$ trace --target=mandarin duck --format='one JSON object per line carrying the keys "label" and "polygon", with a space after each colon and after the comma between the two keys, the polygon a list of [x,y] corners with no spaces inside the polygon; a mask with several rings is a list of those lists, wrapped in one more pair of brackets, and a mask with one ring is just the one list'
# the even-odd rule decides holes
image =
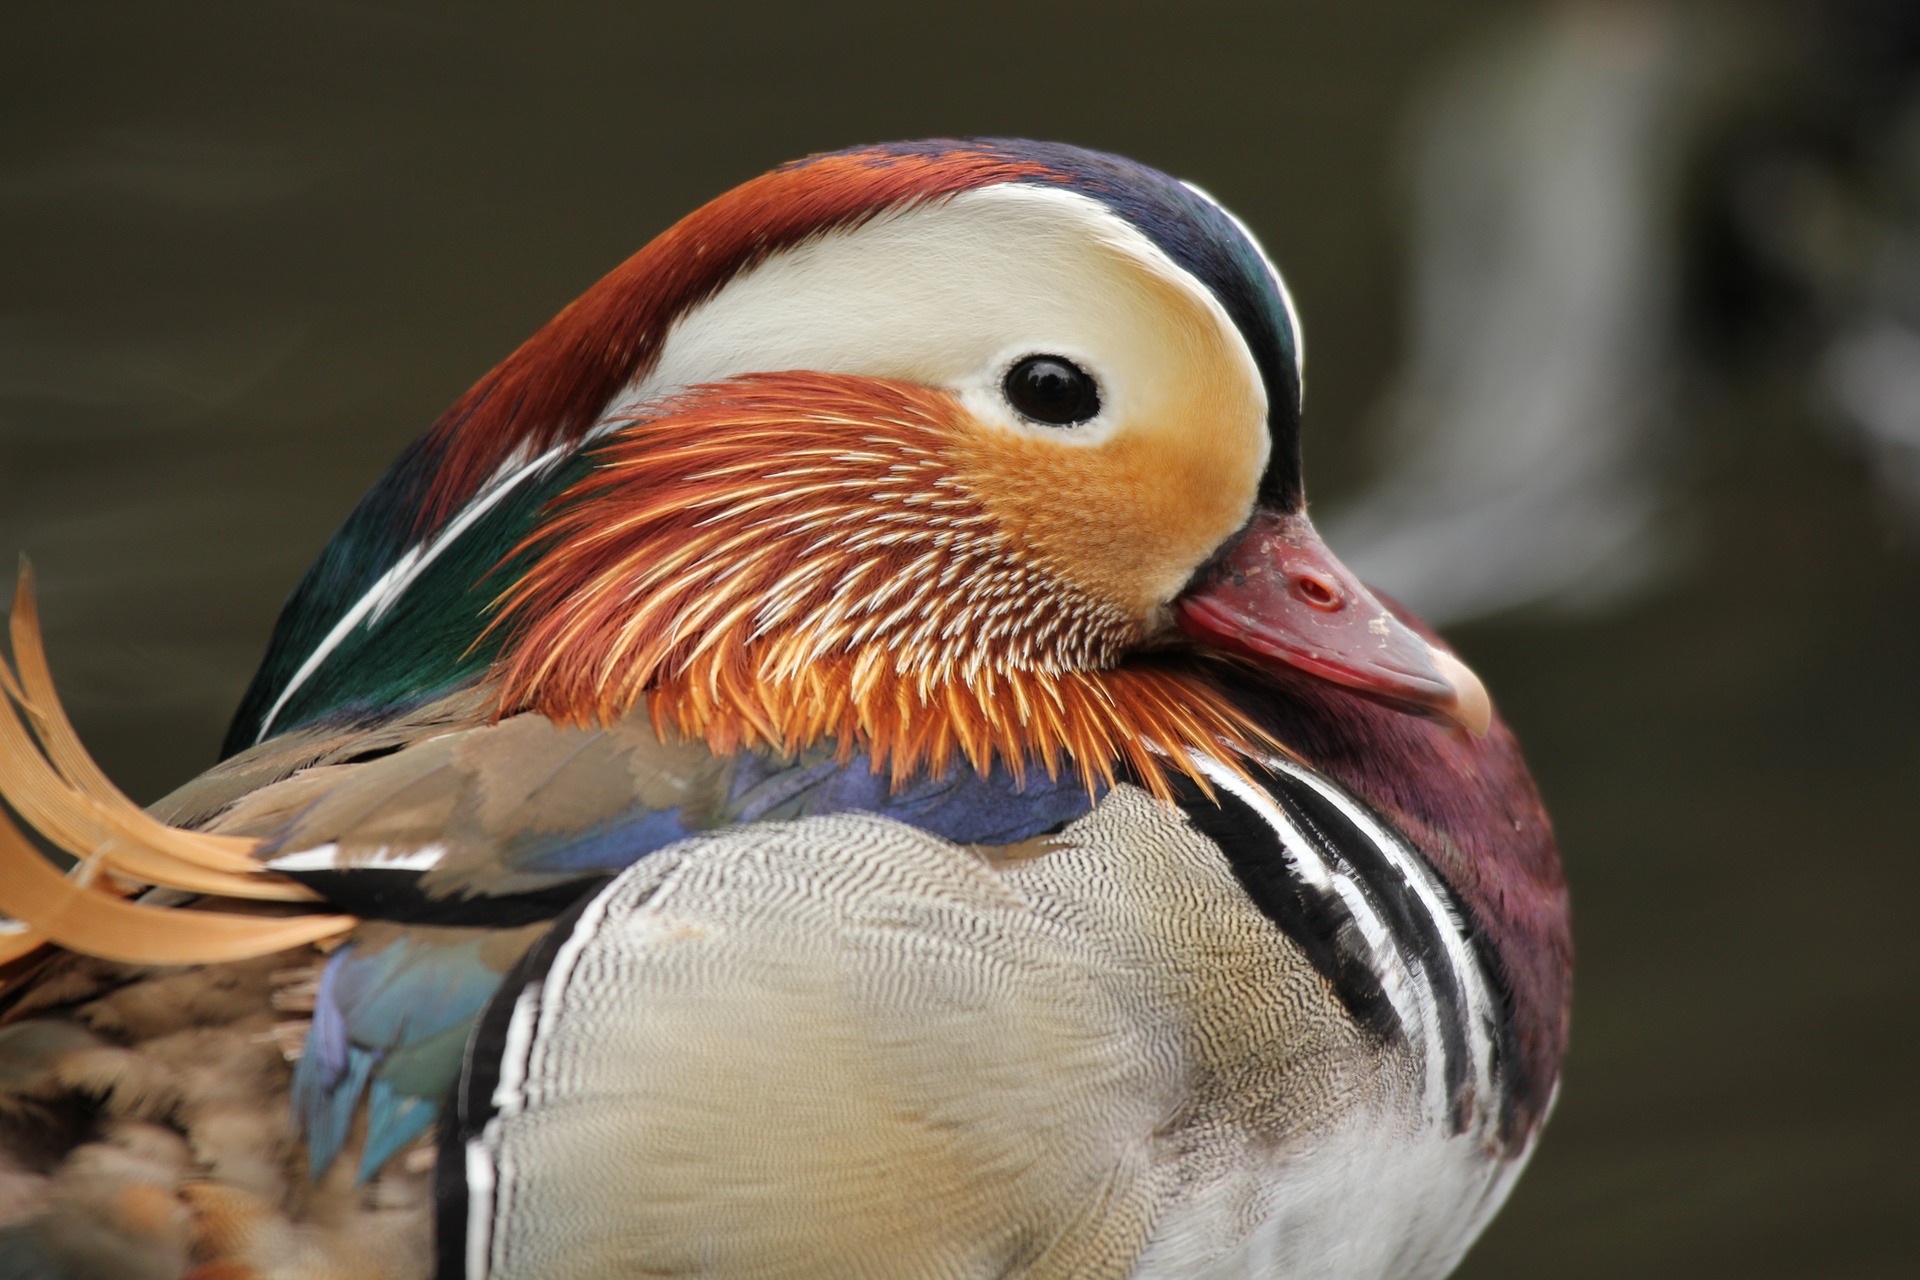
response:
{"label": "mandarin duck", "polygon": [[1301,334],[1285,285],[1247,229],[1201,190],[1128,160],[1057,144],[944,139],[828,153],[777,169],[696,210],[584,294],[471,389],[379,479],[290,597],[216,767],[141,811],[89,761],[55,698],[24,568],[0,703],[0,944],[0,1273],[52,1277],[1164,1277],[1438,1277],[1450,1271],[1514,1185],[1551,1106],[1565,1037],[1571,963],[1566,898],[1550,828],[1520,756],[1477,679],[1433,634],[1343,569],[1306,518],[1300,468]]}

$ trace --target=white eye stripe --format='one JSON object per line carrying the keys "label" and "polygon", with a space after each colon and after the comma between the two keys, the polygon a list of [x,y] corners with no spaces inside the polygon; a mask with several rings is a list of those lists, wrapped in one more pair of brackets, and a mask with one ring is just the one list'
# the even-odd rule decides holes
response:
{"label": "white eye stripe", "polygon": [[855,228],[807,241],[748,270],[675,321],[653,368],[618,397],[609,411],[653,402],[687,386],[753,373],[795,369],[895,378],[965,390],[1000,378],[1019,358],[1040,353],[1067,357],[1096,376],[1105,408],[1126,397],[1123,370],[1103,368],[1092,346],[1130,310],[1090,250],[1117,251],[1201,304],[1252,366],[1251,352],[1214,294],[1137,229],[1093,197],[1053,187],[1001,183],[874,218]]}

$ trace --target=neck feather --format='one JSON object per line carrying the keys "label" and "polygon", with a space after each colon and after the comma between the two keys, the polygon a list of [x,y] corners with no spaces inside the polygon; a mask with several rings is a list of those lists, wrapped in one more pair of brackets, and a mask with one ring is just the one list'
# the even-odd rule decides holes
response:
{"label": "neck feather", "polygon": [[985,676],[976,683],[949,681],[928,688],[895,673],[873,646],[814,665],[795,679],[763,678],[750,645],[730,653],[702,659],[686,672],[660,679],[649,692],[648,707],[658,729],[704,739],[719,753],[762,744],[791,753],[823,740],[835,742],[844,758],[862,750],[887,767],[896,786],[923,774],[939,776],[962,761],[984,775],[997,759],[1019,778],[1036,763],[1051,778],[1075,771],[1094,794],[1125,776],[1163,798],[1170,798],[1169,773],[1206,782],[1189,758],[1196,751],[1232,762],[1280,750],[1202,671],[1176,663],[1131,663],[1108,671],[1059,673],[1011,672]]}
{"label": "neck feather", "polygon": [[[1385,707],[1318,680],[1265,673],[1233,689],[1232,698],[1292,747],[1298,758],[1363,798],[1412,841],[1460,900],[1469,917],[1469,930],[1493,957],[1497,978],[1511,1003],[1510,1020],[1517,1073],[1512,1098],[1514,1133],[1525,1137],[1545,1118],[1568,1039],[1573,959],[1568,894],[1551,825],[1510,728],[1496,715],[1485,738]],[[1395,607],[1401,620],[1436,642],[1438,638],[1415,617]]]}

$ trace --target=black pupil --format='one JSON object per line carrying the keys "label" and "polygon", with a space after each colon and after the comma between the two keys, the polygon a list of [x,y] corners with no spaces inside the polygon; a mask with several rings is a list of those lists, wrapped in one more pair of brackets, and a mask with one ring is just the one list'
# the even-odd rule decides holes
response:
{"label": "black pupil", "polygon": [[1089,420],[1099,412],[1100,404],[1097,387],[1090,375],[1069,361],[1055,356],[1033,356],[1022,360],[1006,375],[1005,390],[1008,400],[1021,415],[1036,422],[1058,426],[1071,425]]}

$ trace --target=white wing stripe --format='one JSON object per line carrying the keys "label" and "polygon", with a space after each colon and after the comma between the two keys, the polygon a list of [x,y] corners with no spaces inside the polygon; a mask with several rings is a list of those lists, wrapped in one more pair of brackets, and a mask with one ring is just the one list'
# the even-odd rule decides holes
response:
{"label": "white wing stripe", "polygon": [[468,529],[525,479],[570,451],[568,446],[556,446],[502,479],[469,504],[428,542],[409,548],[380,576],[341,618],[293,674],[263,718],[255,742],[265,740],[283,707],[359,624],[374,625],[429,565]]}

